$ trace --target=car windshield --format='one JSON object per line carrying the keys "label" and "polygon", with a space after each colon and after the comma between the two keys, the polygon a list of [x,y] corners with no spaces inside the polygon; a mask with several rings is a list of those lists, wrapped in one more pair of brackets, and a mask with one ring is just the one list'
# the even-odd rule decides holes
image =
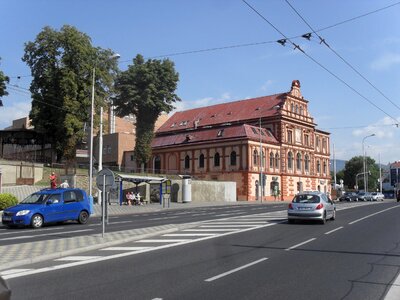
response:
{"label": "car windshield", "polygon": [[319,197],[316,195],[308,194],[304,194],[302,195],[298,195],[293,199],[293,203],[319,203],[320,201]]}
{"label": "car windshield", "polygon": [[26,198],[20,203],[24,204],[41,204],[48,200],[52,195],[53,194],[43,194],[36,193],[32,194]]}

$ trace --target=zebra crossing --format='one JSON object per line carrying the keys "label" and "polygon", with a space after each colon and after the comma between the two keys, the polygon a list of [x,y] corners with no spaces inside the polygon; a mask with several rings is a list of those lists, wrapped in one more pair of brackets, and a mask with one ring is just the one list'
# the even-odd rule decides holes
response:
{"label": "zebra crossing", "polygon": [[[190,228],[182,229],[175,232],[163,234],[130,242],[124,245],[106,247],[77,256],[68,256],[45,262],[48,266],[44,267],[40,264],[29,269],[24,268],[3,270],[0,274],[4,279],[9,279],[44,272],[112,259],[173,247],[220,237],[276,225],[287,221],[287,210],[277,211],[243,215],[239,216],[235,215],[212,220],[203,221]],[[378,204],[375,202],[350,203],[337,204],[337,211],[353,208],[357,206]]]}

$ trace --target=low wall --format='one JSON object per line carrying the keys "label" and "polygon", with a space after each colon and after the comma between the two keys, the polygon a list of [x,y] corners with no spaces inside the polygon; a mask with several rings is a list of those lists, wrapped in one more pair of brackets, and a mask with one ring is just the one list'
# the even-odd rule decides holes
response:
{"label": "low wall", "polygon": [[[191,180],[191,202],[237,202],[236,186],[236,182],[212,181]],[[182,188],[183,180],[171,180],[171,202],[182,202]]]}
{"label": "low wall", "polygon": [[8,161],[0,160],[0,167],[2,175],[2,184],[3,186],[27,184],[32,184],[39,181],[43,179],[43,164],[24,162]]}

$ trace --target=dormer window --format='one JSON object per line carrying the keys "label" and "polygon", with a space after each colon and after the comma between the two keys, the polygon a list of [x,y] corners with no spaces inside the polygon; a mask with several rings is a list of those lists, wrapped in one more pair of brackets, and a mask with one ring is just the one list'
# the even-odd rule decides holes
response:
{"label": "dormer window", "polygon": [[224,129],[222,129],[218,131],[217,136],[219,137],[223,136]]}
{"label": "dormer window", "polygon": [[173,123],[170,127],[172,128],[176,126],[176,123]]}

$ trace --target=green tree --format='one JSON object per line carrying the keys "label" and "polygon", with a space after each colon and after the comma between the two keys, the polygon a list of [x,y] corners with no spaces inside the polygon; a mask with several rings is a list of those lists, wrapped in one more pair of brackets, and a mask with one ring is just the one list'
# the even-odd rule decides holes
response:
{"label": "green tree", "polygon": [[[363,156],[357,156],[352,158],[345,164],[344,175],[344,184],[350,188],[352,188],[357,184],[360,191],[365,189],[363,179]],[[377,189],[377,181],[379,177],[379,169],[376,164],[375,160],[367,156],[366,159],[366,165],[367,169],[371,174],[366,176],[368,183],[368,188],[370,191]],[[357,178],[357,183],[356,180],[356,174],[361,174]]]}
{"label": "green tree", "polygon": [[[9,81],[9,77],[5,76],[3,72],[0,69],[0,98],[9,94],[8,93],[6,90],[6,83],[10,82]],[[1,61],[1,57],[0,59]]]}
{"label": "green tree", "polygon": [[136,116],[136,142],[134,151],[137,161],[141,164],[148,162],[151,157],[151,143],[154,136],[154,132],[155,122],[162,112],[168,113],[174,108],[173,103],[181,100],[175,93],[179,79],[179,74],[175,71],[173,62],[168,59],[160,60],[149,59],[145,61],[142,55],[137,55],[133,61],[133,65],[129,65],[127,70],[118,75],[115,86],[116,94],[114,103],[117,115],[121,116],[126,116],[132,114]]}
{"label": "green tree", "polygon": [[30,88],[32,95],[32,108],[30,112],[30,117],[35,130],[44,133],[51,143],[57,155],[57,162],[63,158],[70,160],[74,158],[77,146],[85,134],[84,129],[84,123],[90,124],[92,73],[93,68],[95,68],[95,108],[99,108],[111,92],[113,81],[117,71],[117,66],[115,61],[108,59],[113,53],[109,50],[93,47],[89,36],[68,25],[64,25],[59,32],[47,26],[39,33],[34,41],[25,44],[25,53],[22,59],[30,67],[33,78]]}

